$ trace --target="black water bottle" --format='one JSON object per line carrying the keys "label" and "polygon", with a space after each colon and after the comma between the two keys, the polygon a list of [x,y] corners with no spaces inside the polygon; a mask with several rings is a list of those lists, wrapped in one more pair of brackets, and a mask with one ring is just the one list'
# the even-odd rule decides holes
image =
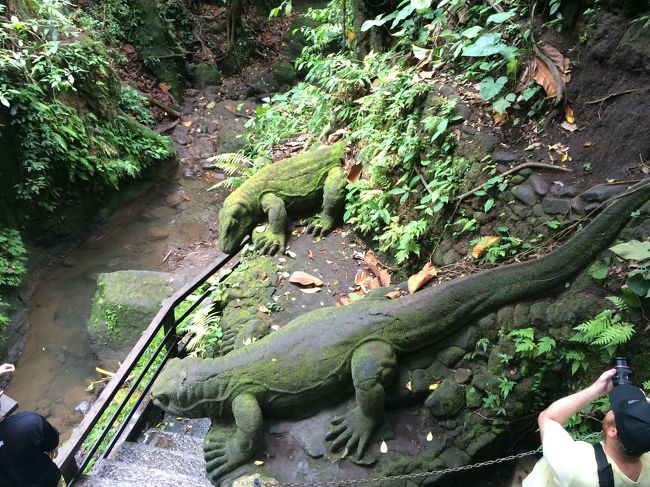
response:
{"label": "black water bottle", "polygon": [[629,360],[625,357],[616,357],[615,360],[614,366],[616,370],[616,374],[614,375],[612,380],[614,386],[616,386],[628,384],[632,385],[632,371],[629,365]]}

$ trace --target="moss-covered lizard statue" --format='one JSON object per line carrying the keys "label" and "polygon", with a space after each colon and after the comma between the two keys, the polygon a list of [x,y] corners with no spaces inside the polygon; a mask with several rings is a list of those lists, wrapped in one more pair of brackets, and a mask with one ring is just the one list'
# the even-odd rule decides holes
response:
{"label": "moss-covered lizard statue", "polygon": [[307,231],[317,236],[323,236],[333,229],[335,224],[341,217],[345,197],[344,190],[346,183],[342,162],[345,151],[346,144],[342,141],[328,146],[321,146],[311,151],[266,166],[262,168],[227,197],[219,214],[219,243],[222,250],[227,253],[233,253],[246,234],[250,234],[254,227],[263,221],[264,213],[268,218],[268,227],[262,235],[256,238],[255,247],[260,253],[273,255],[279,251],[284,251],[287,228],[287,210],[294,209],[302,210],[315,207],[322,201],[322,212],[310,222]]}
{"label": "moss-covered lizard statue", "polygon": [[164,369],[153,387],[154,403],[178,416],[219,418],[225,415],[233,415],[237,431],[233,437],[223,438],[209,432],[204,442],[207,476],[215,485],[227,473],[250,459],[262,436],[263,417],[299,417],[344,399],[355,393],[357,405],[346,414],[333,420],[325,439],[331,441],[332,451],[343,448],[347,454],[362,457],[372,436],[384,419],[385,389],[393,379],[400,356],[434,344],[474,320],[501,306],[550,290],[564,283],[593,260],[616,236],[629,219],[632,212],[650,198],[650,182],[646,181],[635,186],[608,207],[586,227],[558,249],[544,257],[531,261],[505,266],[444,283],[395,300],[388,300],[379,293],[347,306],[323,308],[302,315],[268,336],[216,359],[203,360],[191,358],[173,359]]}

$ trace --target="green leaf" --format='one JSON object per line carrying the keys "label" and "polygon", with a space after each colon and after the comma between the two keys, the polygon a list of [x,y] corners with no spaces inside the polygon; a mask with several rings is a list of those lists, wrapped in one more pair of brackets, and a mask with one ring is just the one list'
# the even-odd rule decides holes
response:
{"label": "green leaf", "polygon": [[497,100],[493,105],[494,110],[498,112],[499,113],[504,113],[511,105],[509,101],[502,97]]}
{"label": "green leaf", "polygon": [[411,6],[417,10],[419,11],[424,10],[430,8],[432,0],[411,0]]}
{"label": "green leaf", "polygon": [[504,76],[500,77],[495,81],[493,77],[489,76],[480,81],[480,94],[486,101],[491,99],[498,95],[507,82],[508,78]]}
{"label": "green leaf", "polygon": [[419,60],[424,60],[430,54],[431,50],[432,49],[426,49],[413,44],[412,46],[412,50],[415,57]]}
{"label": "green leaf", "polygon": [[462,56],[468,56],[481,57],[488,56],[499,53],[506,45],[500,42],[501,38],[501,34],[497,33],[487,33],[478,38],[474,43],[464,48],[462,52]]}
{"label": "green leaf", "polygon": [[495,201],[492,197],[485,202],[484,208],[484,212],[486,212],[487,213],[493,206],[495,202]]}
{"label": "green leaf", "polygon": [[613,246],[609,249],[624,259],[629,260],[644,260],[650,258],[650,241],[644,242],[636,240],[632,240],[627,242]]}
{"label": "green leaf", "polygon": [[588,274],[597,281],[601,281],[607,278],[608,274],[609,266],[609,259],[605,258],[593,263],[588,270]]}
{"label": "green leaf", "polygon": [[460,33],[460,35],[469,39],[472,39],[478,35],[483,29],[483,27],[479,26],[475,26],[467,29]]}
{"label": "green leaf", "polygon": [[509,19],[515,15],[516,11],[514,9],[508,11],[494,14],[489,16],[486,21],[486,26],[492,23],[499,24],[504,22]]}
{"label": "green leaf", "polygon": [[645,298],[648,294],[650,290],[650,280],[646,279],[641,273],[630,275],[626,281],[627,286],[633,293],[637,295]]}

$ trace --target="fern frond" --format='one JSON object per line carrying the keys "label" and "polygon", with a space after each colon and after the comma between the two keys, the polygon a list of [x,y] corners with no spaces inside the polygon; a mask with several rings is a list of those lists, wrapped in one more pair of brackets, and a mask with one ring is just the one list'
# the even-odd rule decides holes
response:
{"label": "fern frond", "polygon": [[609,296],[605,298],[613,303],[618,311],[624,311],[628,310],[629,306],[628,305],[621,297],[615,296]]}
{"label": "fern frond", "polygon": [[633,325],[628,323],[616,323],[611,326],[602,333],[597,339],[592,342],[593,345],[603,346],[604,347],[612,345],[619,345],[628,341],[634,335],[635,331]]}
{"label": "fern frond", "polygon": [[214,164],[216,166],[224,168],[225,172],[225,167],[232,168],[238,167],[240,171],[244,170],[246,166],[251,167],[253,163],[249,158],[244,155],[240,153],[224,153],[222,154],[216,155],[207,159],[206,162]]}

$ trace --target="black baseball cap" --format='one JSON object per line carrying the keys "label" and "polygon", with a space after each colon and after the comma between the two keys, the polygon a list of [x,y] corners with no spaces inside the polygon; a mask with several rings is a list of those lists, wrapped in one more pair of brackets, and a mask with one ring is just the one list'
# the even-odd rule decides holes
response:
{"label": "black baseball cap", "polygon": [[639,454],[650,451],[650,406],[643,391],[637,387],[627,384],[622,384],[613,388],[609,394],[610,401],[615,418],[616,426],[619,438],[630,454]]}

